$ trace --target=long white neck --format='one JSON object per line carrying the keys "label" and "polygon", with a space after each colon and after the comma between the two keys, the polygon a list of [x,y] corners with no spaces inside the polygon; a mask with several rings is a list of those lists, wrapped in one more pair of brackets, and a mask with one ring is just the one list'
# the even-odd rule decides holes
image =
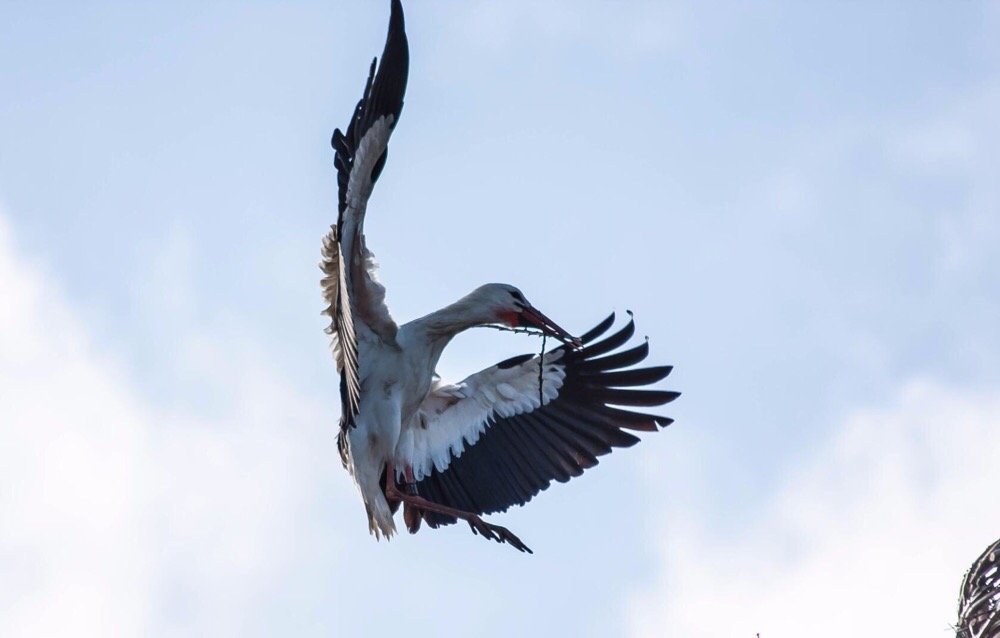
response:
{"label": "long white neck", "polygon": [[420,356],[426,358],[427,364],[432,371],[436,367],[441,355],[454,336],[470,328],[496,322],[497,318],[487,302],[485,304],[481,294],[474,292],[459,300],[425,316],[410,322],[400,329],[407,334],[407,341],[410,347],[422,352]]}
{"label": "long white neck", "polygon": [[414,321],[424,330],[428,338],[435,340],[443,339],[447,342],[460,332],[473,327],[496,322],[497,318],[494,312],[471,294],[451,304]]}

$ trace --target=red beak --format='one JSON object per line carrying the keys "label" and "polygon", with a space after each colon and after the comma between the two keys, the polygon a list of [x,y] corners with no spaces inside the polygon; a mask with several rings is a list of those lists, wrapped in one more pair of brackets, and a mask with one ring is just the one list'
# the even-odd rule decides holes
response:
{"label": "red beak", "polygon": [[576,349],[582,348],[583,344],[578,338],[571,335],[566,331],[538,310],[531,306],[527,306],[520,312],[521,325],[527,326],[539,329],[546,335],[554,337]]}

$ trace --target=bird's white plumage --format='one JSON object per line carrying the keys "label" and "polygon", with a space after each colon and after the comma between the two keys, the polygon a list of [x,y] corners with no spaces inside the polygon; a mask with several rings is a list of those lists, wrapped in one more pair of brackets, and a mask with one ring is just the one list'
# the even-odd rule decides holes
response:
{"label": "bird's white plumage", "polygon": [[364,135],[357,149],[349,180],[343,222],[340,229],[335,224],[324,239],[322,269],[325,275],[321,283],[332,321],[329,331],[338,371],[346,378],[349,410],[353,413],[358,411],[361,388],[359,361],[364,359],[370,342],[375,339],[394,344],[397,328],[385,300],[385,288],[377,278],[377,261],[367,248],[363,228],[367,203],[373,189],[372,171],[379,158],[386,150],[394,119],[391,115],[380,117]]}
{"label": "bird's white plumage", "polygon": [[341,248],[347,269],[345,274],[353,312],[358,334],[367,329],[386,342],[394,340],[397,329],[385,302],[385,288],[377,278],[377,263],[367,247],[363,229],[365,215],[374,184],[372,176],[373,170],[379,159],[386,151],[394,120],[393,115],[379,117],[362,138],[357,150],[349,181],[347,196],[347,209],[344,215],[341,243]]}
{"label": "bird's white plumage", "polygon": [[564,351],[558,350],[545,354],[540,393],[539,384],[539,357],[535,357],[510,368],[491,367],[472,375],[458,384],[436,383],[402,431],[396,451],[397,467],[411,467],[416,480],[421,480],[433,470],[445,471],[453,458],[459,458],[467,448],[475,445],[482,433],[497,419],[534,411],[557,397],[565,379],[565,367],[559,363]]}
{"label": "bird's white plumage", "polygon": [[356,339],[343,258],[338,239],[337,227],[333,226],[323,242],[323,261],[320,266],[324,273],[321,284],[328,306],[325,311],[333,320],[327,331],[331,336],[331,346],[339,374],[346,374],[350,393],[355,401],[359,390],[359,381],[356,374],[357,368]]}

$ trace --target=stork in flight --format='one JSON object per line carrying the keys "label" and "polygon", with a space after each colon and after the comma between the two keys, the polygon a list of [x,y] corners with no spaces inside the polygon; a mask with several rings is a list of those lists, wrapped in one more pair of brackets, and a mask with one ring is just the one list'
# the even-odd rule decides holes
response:
{"label": "stork in flight", "polygon": [[[401,0],[392,0],[388,35],[381,61],[372,63],[365,89],[345,132],[337,129],[332,138],[339,184],[339,217],[322,244],[322,283],[340,384],[342,410],[338,446],[343,463],[357,484],[367,511],[370,532],[378,538],[395,534],[394,514],[402,503],[406,528],[414,534],[424,521],[433,528],[465,520],[474,532],[530,553],[528,547],[506,528],[483,521],[481,517],[525,503],[555,480],[564,482],[597,464],[597,457],[640,440],[628,431],[655,431],[673,420],[631,410],[635,407],[664,405],[679,393],[635,388],[659,382],[670,373],[671,367],[633,367],[648,356],[648,343],[617,352],[635,333],[632,321],[610,336],[605,336],[614,322],[614,314],[577,339],[532,306],[514,285],[485,284],[447,307],[398,327],[391,316],[362,227],[370,195],[386,163],[388,140],[400,116],[408,74],[409,56]],[[443,350],[455,335],[470,328],[487,325],[534,330],[562,341],[562,345],[544,354],[518,356],[481,371],[456,384],[442,382],[434,372]]]}

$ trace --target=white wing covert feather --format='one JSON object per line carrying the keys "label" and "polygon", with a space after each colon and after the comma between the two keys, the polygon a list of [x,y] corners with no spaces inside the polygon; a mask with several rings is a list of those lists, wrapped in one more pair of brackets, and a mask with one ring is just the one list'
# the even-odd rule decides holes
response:
{"label": "white wing covert feather", "polygon": [[458,384],[439,383],[433,388],[401,435],[398,451],[399,460],[412,468],[416,480],[421,480],[433,470],[445,471],[453,459],[460,457],[467,447],[475,444],[483,432],[497,419],[533,411],[557,397],[565,376],[564,366],[560,365],[563,351],[546,352],[540,392],[539,385],[539,357],[535,356],[513,367],[503,368],[501,363],[474,374]]}

